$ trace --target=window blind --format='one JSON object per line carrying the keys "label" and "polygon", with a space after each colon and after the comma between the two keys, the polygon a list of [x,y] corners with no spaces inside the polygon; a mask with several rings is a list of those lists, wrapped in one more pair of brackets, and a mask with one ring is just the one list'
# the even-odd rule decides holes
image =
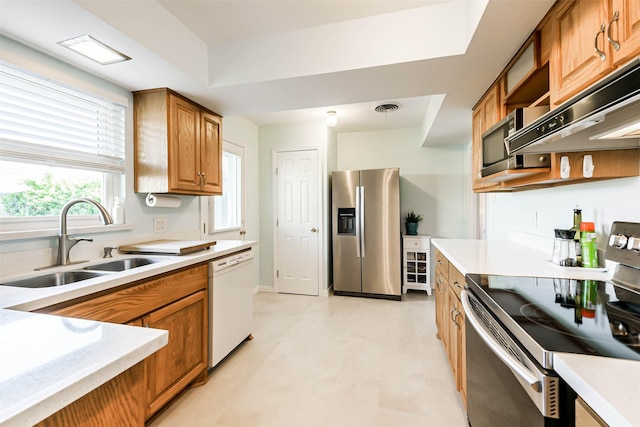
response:
{"label": "window blind", "polygon": [[51,165],[112,173],[124,173],[125,139],[124,106],[67,86],[18,68],[0,60],[0,158],[4,160]]}

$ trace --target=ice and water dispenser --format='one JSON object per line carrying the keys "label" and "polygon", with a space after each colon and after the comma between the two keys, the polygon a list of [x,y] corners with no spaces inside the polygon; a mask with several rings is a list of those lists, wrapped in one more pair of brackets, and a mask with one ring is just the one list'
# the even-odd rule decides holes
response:
{"label": "ice and water dispenser", "polygon": [[356,235],[356,212],[355,208],[338,208],[337,219],[338,224],[338,228],[337,235]]}

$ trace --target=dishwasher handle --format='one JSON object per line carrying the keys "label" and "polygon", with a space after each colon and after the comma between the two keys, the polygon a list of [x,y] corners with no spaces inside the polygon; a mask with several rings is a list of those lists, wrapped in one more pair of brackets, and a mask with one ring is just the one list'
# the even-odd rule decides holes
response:
{"label": "dishwasher handle", "polygon": [[536,392],[542,392],[542,385],[540,380],[509,353],[498,343],[494,339],[485,329],[478,318],[469,301],[468,291],[464,290],[461,293],[461,302],[463,306],[466,318],[471,324],[474,329],[491,350],[513,373],[524,381]]}

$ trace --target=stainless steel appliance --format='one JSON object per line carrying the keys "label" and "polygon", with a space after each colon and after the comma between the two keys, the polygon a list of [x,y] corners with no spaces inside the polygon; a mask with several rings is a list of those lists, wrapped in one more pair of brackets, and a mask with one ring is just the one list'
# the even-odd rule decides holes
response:
{"label": "stainless steel appliance", "polygon": [[511,155],[519,153],[557,152],[640,147],[640,56],[556,108],[513,134],[507,137],[508,151]]}
{"label": "stainless steel appliance", "polygon": [[537,426],[574,426],[574,391],[554,372],[554,352],[587,354],[640,361],[640,223],[614,222],[605,258],[619,263],[611,281],[479,275],[467,275],[467,288],[461,296],[466,316],[467,378],[468,420],[472,427],[498,427],[518,425]]}
{"label": "stainless steel appliance", "polygon": [[343,295],[369,296],[401,300],[401,233],[399,187],[399,168],[391,169],[338,171],[332,173],[333,284],[334,294]]}
{"label": "stainless steel appliance", "polygon": [[549,106],[538,106],[540,107],[517,108],[504,118],[482,134],[482,166],[481,173],[483,177],[505,170],[538,167],[550,166],[550,156],[545,154],[513,155],[509,155],[506,139],[508,136],[513,134],[544,114],[549,111]]}
{"label": "stainless steel appliance", "polygon": [[209,291],[209,333],[209,367],[213,368],[241,343],[246,339],[252,339],[253,317],[253,290],[256,285],[252,266],[254,257],[252,247],[244,250],[217,258],[210,262],[209,269],[210,284]]}

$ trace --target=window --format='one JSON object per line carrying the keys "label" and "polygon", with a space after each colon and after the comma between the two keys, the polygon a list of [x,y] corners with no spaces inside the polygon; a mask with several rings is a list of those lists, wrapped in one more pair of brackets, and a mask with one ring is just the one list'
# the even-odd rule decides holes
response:
{"label": "window", "polygon": [[209,206],[209,222],[211,225],[211,232],[216,232],[241,229],[243,225],[243,171],[244,151],[243,147],[224,141],[222,163],[223,195],[209,197],[213,201]]}
{"label": "window", "polygon": [[[23,224],[11,229],[34,228],[25,224],[31,221],[40,224],[48,217],[57,217],[63,205],[74,198],[88,197],[104,203],[112,198],[114,187],[121,183],[124,170],[124,151],[125,147],[124,124],[125,106],[56,82],[49,79],[18,68],[4,62],[0,62],[0,168],[0,216],[5,230],[5,224]],[[96,212],[90,204],[78,204],[69,211],[71,215],[88,215]]]}

